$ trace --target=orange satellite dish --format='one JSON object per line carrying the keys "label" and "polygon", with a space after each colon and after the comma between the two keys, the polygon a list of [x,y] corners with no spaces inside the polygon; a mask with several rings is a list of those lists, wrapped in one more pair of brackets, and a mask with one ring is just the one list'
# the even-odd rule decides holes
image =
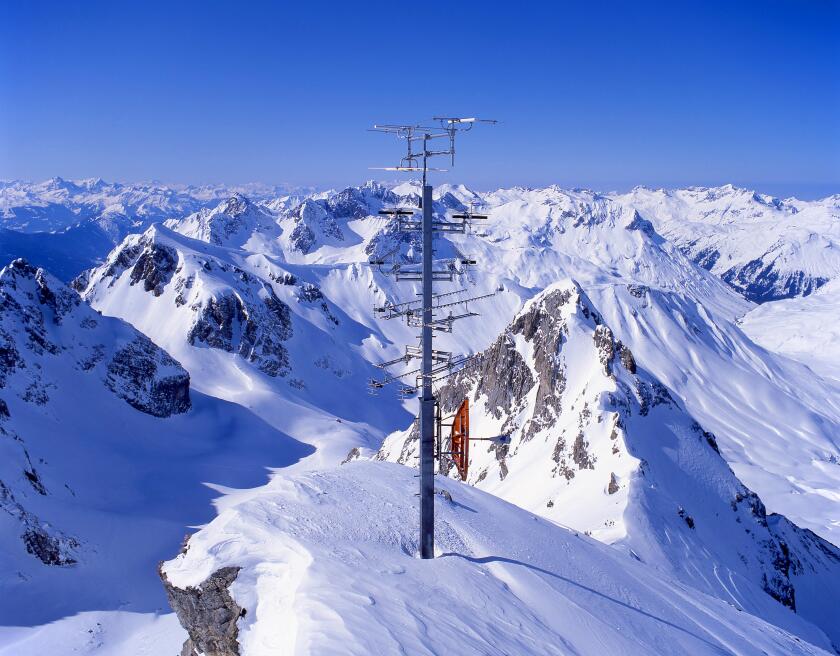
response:
{"label": "orange satellite dish", "polygon": [[465,398],[455,415],[452,426],[451,439],[451,450],[452,458],[462,481],[466,481],[468,475],[469,457],[469,403],[468,398]]}

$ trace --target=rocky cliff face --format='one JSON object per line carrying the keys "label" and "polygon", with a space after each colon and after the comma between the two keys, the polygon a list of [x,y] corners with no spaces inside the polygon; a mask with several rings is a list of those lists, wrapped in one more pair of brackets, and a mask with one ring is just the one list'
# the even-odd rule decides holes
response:
{"label": "rocky cliff face", "polygon": [[[104,320],[80,299],[79,295],[41,269],[32,267],[22,260],[16,260],[0,272],[0,389],[5,387],[26,401],[41,405],[49,403],[51,390],[64,385],[63,371],[69,364],[74,373],[99,378],[105,387],[137,409],[155,416],[166,417],[189,410],[189,375],[174,359],[144,336],[125,324],[109,319]],[[152,276],[157,277],[158,269],[152,268]]]}
{"label": "rocky cliff face", "polygon": [[235,580],[241,568],[229,566],[221,568],[210,575],[204,582],[197,586],[187,586],[184,590],[171,584],[163,570],[159,568],[159,574],[163,583],[170,605],[176,613],[181,624],[187,631],[189,635],[182,648],[181,656],[240,656],[237,620],[246,614],[246,609],[240,607],[233,599],[228,589]]}
{"label": "rocky cliff face", "polygon": [[[505,433],[511,436],[510,445],[472,445],[469,482],[561,523],[622,546],[642,560],[666,564],[673,574],[710,594],[737,601],[745,607],[764,603],[746,589],[760,590],[783,605],[815,617],[811,587],[818,578],[840,576],[840,550],[810,533],[795,529],[810,547],[793,550],[790,537],[775,530],[759,498],[738,480],[718,452],[715,437],[690,417],[666,387],[638,366],[632,352],[619,341],[584,292],[574,282],[554,286],[527,304],[497,340],[440,388],[438,395],[444,417],[453,413],[464,398],[470,398],[472,435],[480,438]],[[388,437],[376,458],[416,465],[418,444],[416,428]],[[446,462],[442,473],[456,475]],[[796,577],[809,570],[809,582]]]}

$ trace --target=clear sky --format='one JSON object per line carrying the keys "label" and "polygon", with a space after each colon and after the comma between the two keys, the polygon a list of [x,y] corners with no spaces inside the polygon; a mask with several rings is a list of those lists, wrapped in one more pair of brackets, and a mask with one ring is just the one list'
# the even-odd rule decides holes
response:
{"label": "clear sky", "polygon": [[555,184],[610,189],[642,184],[661,186],[734,183],[782,195],[793,193],[806,197],[840,192],[840,0],[670,0],[666,2],[366,2],[74,1],[7,0],[0,3],[0,178],[95,177],[128,181],[148,179],[190,183],[254,181],[324,186],[354,184],[378,175],[367,167],[397,163],[399,144],[365,129],[375,122],[412,122],[439,113],[497,118],[501,124],[464,136],[456,170],[438,177],[479,187]]}

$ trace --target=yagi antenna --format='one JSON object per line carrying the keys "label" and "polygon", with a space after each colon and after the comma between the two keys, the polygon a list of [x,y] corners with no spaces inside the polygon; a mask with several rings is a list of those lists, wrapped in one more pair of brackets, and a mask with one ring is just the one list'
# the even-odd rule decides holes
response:
{"label": "yagi antenna", "polygon": [[[420,234],[422,242],[422,266],[395,262],[387,272],[381,268],[390,254],[371,259],[370,264],[378,267],[383,274],[393,274],[397,280],[421,283],[422,292],[419,299],[400,303],[387,302],[373,311],[384,319],[403,318],[409,326],[420,329],[419,346],[406,346],[403,355],[378,366],[384,370],[400,365],[404,368],[414,360],[421,360],[419,369],[387,374],[383,379],[371,379],[370,384],[372,392],[398,382],[403,398],[419,391],[420,475],[420,554],[423,559],[434,558],[434,464],[437,457],[442,467],[444,455],[452,457],[455,449],[443,452],[441,436],[440,406],[433,392],[433,383],[452,375],[471,359],[433,348],[434,332],[452,332],[455,321],[479,315],[470,309],[470,304],[493,294],[470,298],[460,296],[464,290],[434,295],[434,281],[452,282],[477,262],[454,248],[457,258],[434,260],[433,237],[442,233],[465,233],[474,221],[488,218],[469,209],[451,216],[434,216],[432,188],[427,182],[428,172],[440,170],[429,167],[429,159],[440,156],[450,157],[451,165],[455,164],[455,141],[458,134],[471,130],[478,123],[496,124],[495,120],[480,119],[473,117],[434,117],[432,126],[416,124],[376,124],[372,130],[389,134],[405,141],[407,150],[397,166],[383,167],[379,170],[407,172],[422,172],[421,216],[406,208],[393,208],[380,211],[380,215],[387,216],[400,231]],[[439,146],[440,140],[448,140],[448,147]],[[414,385],[404,379],[414,375]],[[455,457],[466,460],[463,453]]]}
{"label": "yagi antenna", "polygon": [[[474,117],[447,117],[437,116],[431,119],[439,125],[433,126],[414,124],[375,124],[371,130],[394,135],[406,141],[406,153],[397,167],[375,167],[374,170],[382,170],[423,173],[422,183],[425,188],[428,171],[445,171],[445,169],[433,169],[428,166],[428,159],[437,156],[448,156],[453,167],[455,163],[455,141],[458,133],[469,131],[478,123],[494,125],[499,122],[492,119],[482,119]],[[433,150],[429,143],[441,138],[449,140],[449,147],[444,150]]]}

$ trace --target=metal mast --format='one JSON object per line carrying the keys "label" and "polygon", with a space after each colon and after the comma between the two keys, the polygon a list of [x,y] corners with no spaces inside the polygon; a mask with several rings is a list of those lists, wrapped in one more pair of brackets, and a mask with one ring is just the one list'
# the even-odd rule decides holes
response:
{"label": "metal mast", "polygon": [[[396,273],[397,280],[419,280],[423,286],[419,306],[416,301],[398,304],[388,304],[375,310],[388,318],[405,317],[409,324],[421,327],[420,349],[406,348],[406,357],[381,365],[385,367],[420,356],[421,364],[414,388],[420,395],[419,421],[420,517],[419,541],[421,559],[434,558],[434,480],[436,405],[432,384],[441,373],[450,373],[452,368],[466,359],[453,360],[451,354],[433,350],[433,334],[435,330],[451,331],[455,319],[476,315],[466,307],[470,299],[440,301],[449,294],[434,296],[434,280],[452,280],[459,272],[456,263],[451,263],[448,269],[434,270],[433,232],[464,232],[473,220],[487,217],[468,212],[453,216],[457,221],[434,221],[433,214],[432,186],[427,184],[427,173],[435,169],[428,167],[428,159],[437,156],[449,156],[453,166],[455,155],[455,138],[458,133],[469,130],[478,122],[497,123],[474,118],[434,117],[437,127],[417,125],[375,125],[374,130],[396,135],[407,142],[407,153],[397,167],[386,167],[382,170],[413,172],[422,172],[421,221],[413,219],[413,210],[398,208],[379,212],[395,219],[403,230],[420,230],[422,237],[422,265],[420,270],[394,265],[389,273]],[[452,314],[442,319],[435,318],[435,309],[463,304],[466,312],[458,316]],[[412,371],[380,381],[372,381],[372,387],[379,387],[416,372]],[[429,143],[435,139],[448,139],[448,148],[432,150]],[[463,256],[459,264],[464,267],[475,263]],[[373,260],[371,264],[382,266],[385,260]],[[413,388],[403,387],[403,393]]]}

